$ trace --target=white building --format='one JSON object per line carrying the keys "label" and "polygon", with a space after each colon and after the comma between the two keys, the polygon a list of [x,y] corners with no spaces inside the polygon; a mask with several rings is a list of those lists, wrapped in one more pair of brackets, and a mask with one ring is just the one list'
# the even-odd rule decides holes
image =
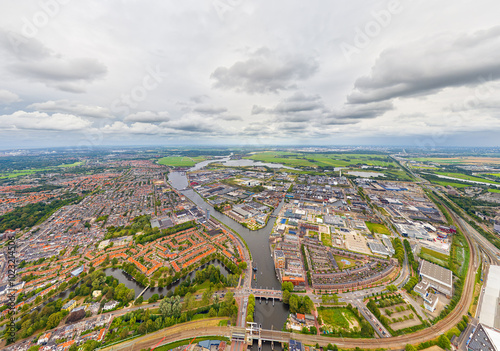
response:
{"label": "white building", "polygon": [[500,285],[500,266],[490,265],[486,281],[486,285],[482,294],[480,303],[481,305],[479,317],[479,322],[482,324],[492,328],[496,328],[500,329],[500,312],[499,307]]}

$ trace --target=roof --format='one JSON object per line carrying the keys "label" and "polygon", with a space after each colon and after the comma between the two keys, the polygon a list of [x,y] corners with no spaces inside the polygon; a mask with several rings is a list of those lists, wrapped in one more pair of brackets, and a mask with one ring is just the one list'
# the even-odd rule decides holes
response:
{"label": "roof", "polygon": [[420,268],[420,274],[425,277],[432,280],[436,281],[443,285],[448,286],[446,287],[452,288],[452,272],[449,270],[440,266],[424,260],[423,259]]}
{"label": "roof", "polygon": [[500,279],[497,278],[500,276],[500,266],[491,265],[488,272],[485,289],[482,297],[481,310],[479,315],[479,319],[480,323],[489,327],[500,329],[500,312],[499,308],[500,296]]}
{"label": "roof", "polygon": [[479,351],[495,351],[499,349],[500,345],[500,331],[478,324],[468,344],[468,350]]}

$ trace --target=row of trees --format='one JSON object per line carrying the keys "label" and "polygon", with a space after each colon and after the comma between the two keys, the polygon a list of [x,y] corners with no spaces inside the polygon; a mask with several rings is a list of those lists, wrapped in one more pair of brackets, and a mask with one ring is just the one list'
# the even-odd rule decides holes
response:
{"label": "row of trees", "polygon": [[253,294],[251,294],[248,299],[247,310],[246,321],[249,322],[253,322],[254,320],[255,302],[255,298]]}
{"label": "row of trees", "polygon": [[143,245],[150,242],[162,237],[171,235],[181,231],[186,230],[195,226],[195,221],[189,221],[174,226],[169,228],[165,229],[158,230],[157,228],[153,228],[151,234],[145,233],[141,235],[136,235],[134,238],[135,242]]}
{"label": "row of trees", "polygon": [[399,264],[402,265],[404,261],[404,249],[400,239],[398,238],[394,238],[392,241],[395,251],[394,257],[397,259],[398,259]]}
{"label": "row of trees", "polygon": [[419,272],[418,271],[418,263],[415,259],[412,251],[411,246],[408,240],[406,239],[404,239],[403,244],[404,242],[404,247],[406,251],[409,266],[412,268],[415,273]]}
{"label": "row of trees", "polygon": [[14,230],[18,228],[22,229],[31,227],[48,216],[61,207],[67,205],[79,202],[81,198],[73,194],[66,194],[61,198],[48,203],[42,202],[31,204],[16,208],[12,211],[0,216],[0,234],[8,229]]}

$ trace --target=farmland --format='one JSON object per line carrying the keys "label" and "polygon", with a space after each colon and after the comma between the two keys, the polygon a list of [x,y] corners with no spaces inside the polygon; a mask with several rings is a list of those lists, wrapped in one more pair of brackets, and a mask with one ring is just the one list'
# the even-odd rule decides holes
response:
{"label": "farmland", "polygon": [[482,182],[494,184],[499,184],[499,183],[483,178],[468,175],[460,173],[448,172],[435,172],[433,173],[445,176],[450,177],[467,180]]}
{"label": "farmland", "polygon": [[431,162],[439,164],[466,164],[470,165],[481,164],[487,164],[500,165],[500,157],[481,157],[465,156],[460,157],[452,157],[448,158],[444,157],[423,157],[411,158],[411,160],[422,162]]}
{"label": "farmland", "polygon": [[377,167],[386,167],[391,166],[396,167],[396,164],[387,155],[365,154],[343,154],[339,153],[335,154],[323,153],[298,153],[274,151],[268,151],[255,154],[248,157],[247,158],[252,160],[273,163],[280,163],[287,166],[294,167],[310,167],[314,168],[319,167],[344,167],[362,165]]}
{"label": "farmland", "polygon": [[158,160],[158,163],[162,165],[170,166],[175,167],[191,167],[195,165],[197,163],[205,160],[206,158],[203,156],[190,157],[174,156],[167,156],[169,157],[164,157]]}

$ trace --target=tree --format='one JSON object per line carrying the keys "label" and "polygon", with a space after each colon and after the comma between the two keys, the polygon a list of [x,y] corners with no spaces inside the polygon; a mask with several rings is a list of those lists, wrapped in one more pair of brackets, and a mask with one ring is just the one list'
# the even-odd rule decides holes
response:
{"label": "tree", "polygon": [[446,350],[447,348],[448,350],[451,348],[451,344],[449,339],[448,339],[446,335],[443,334],[439,337],[438,342],[438,346]]}
{"label": "tree", "polygon": [[298,309],[298,305],[299,303],[297,295],[293,295],[293,293],[289,298],[289,302],[290,310],[292,313],[296,313]]}
{"label": "tree", "polygon": [[138,297],[134,303],[135,305],[139,305],[142,304],[144,299],[143,300],[143,296],[140,296],[139,299]]}
{"label": "tree", "polygon": [[62,313],[61,312],[57,312],[50,315],[47,321],[47,329],[51,329],[58,326],[63,317]]}
{"label": "tree", "polygon": [[211,308],[208,313],[208,317],[210,317],[211,318],[216,317],[216,312],[214,308]]}
{"label": "tree", "polygon": [[293,291],[294,288],[293,283],[289,282],[286,282],[282,283],[282,290],[284,291],[286,290],[290,292]]}
{"label": "tree", "polygon": [[417,350],[413,345],[409,344],[408,343],[405,347],[405,351],[417,351]]}
{"label": "tree", "polygon": [[289,304],[290,294],[291,293],[287,290],[284,290],[283,293],[283,301],[285,304]]}

